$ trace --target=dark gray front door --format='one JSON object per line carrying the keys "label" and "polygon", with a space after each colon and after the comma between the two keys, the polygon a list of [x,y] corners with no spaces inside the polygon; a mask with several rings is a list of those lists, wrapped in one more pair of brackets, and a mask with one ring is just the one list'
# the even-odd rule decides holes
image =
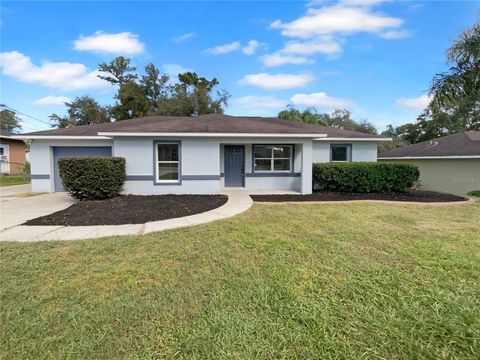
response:
{"label": "dark gray front door", "polygon": [[59,175],[58,164],[58,159],[62,157],[69,157],[92,156],[111,156],[112,152],[111,147],[53,147],[54,166],[54,170],[55,192],[61,192],[65,191],[62,184],[61,179]]}
{"label": "dark gray front door", "polygon": [[224,153],[225,159],[224,167],[225,185],[227,187],[244,187],[244,145],[226,145],[224,149]]}

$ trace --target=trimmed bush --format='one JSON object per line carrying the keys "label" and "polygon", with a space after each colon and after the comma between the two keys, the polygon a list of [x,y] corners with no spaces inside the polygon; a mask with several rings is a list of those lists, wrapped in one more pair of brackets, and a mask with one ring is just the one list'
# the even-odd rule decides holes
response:
{"label": "trimmed bush", "polygon": [[313,180],[314,186],[318,186],[324,189],[342,192],[359,192],[363,193],[380,192],[397,192],[404,191],[413,187],[419,178],[419,171],[416,165],[407,163],[396,163],[352,162],[350,163],[319,163],[313,164]]}
{"label": "trimmed bush", "polygon": [[93,199],[102,199],[111,198],[117,195],[121,192],[126,177],[125,162],[125,158],[115,157],[92,156],[90,157],[68,157],[59,159],[58,163],[60,176],[65,190],[73,197],[80,200]]}

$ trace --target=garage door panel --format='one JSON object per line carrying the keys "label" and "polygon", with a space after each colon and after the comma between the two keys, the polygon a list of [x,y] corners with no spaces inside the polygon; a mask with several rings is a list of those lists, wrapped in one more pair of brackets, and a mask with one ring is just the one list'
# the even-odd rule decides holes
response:
{"label": "garage door panel", "polygon": [[54,170],[55,192],[61,192],[65,191],[62,184],[59,174],[58,165],[58,160],[63,157],[73,157],[96,156],[112,156],[112,151],[111,147],[53,147],[54,166]]}

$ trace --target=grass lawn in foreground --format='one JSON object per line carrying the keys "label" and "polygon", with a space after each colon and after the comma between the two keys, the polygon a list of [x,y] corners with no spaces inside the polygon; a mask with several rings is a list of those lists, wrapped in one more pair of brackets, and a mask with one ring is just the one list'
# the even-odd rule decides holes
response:
{"label": "grass lawn in foreground", "polygon": [[1,176],[0,177],[0,187],[10,186],[15,185],[19,185],[26,184],[30,183],[30,179],[29,176],[21,175],[3,175]]}
{"label": "grass lawn in foreground", "polygon": [[205,359],[233,358],[244,359],[300,358],[309,359],[377,359],[479,359],[480,352],[480,204],[457,206],[362,204],[255,205],[247,212],[229,219],[204,225],[142,236],[115,237],[85,241],[1,244],[1,329],[1,357],[7,359],[67,358],[71,359],[182,358]]}

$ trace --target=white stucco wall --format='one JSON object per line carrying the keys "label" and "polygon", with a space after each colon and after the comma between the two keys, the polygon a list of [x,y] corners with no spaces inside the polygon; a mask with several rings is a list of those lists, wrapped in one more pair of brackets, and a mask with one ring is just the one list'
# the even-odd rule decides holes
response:
{"label": "white stucco wall", "polygon": [[377,162],[377,142],[361,141],[346,141],[330,142],[321,140],[323,141],[313,141],[313,162],[315,163],[330,162],[330,148],[331,144],[348,144],[352,146],[352,161],[363,162]]}
{"label": "white stucco wall", "polygon": [[[32,191],[54,192],[53,156],[52,146],[112,146],[112,155],[126,158],[127,180],[124,187],[124,192],[134,194],[206,194],[219,193],[224,187],[224,180],[220,175],[224,172],[223,145],[228,144],[236,144],[245,145],[245,189],[271,189],[300,191],[306,194],[311,193],[311,168],[312,162],[328,162],[330,158],[330,142],[317,141],[301,138],[251,138],[247,137],[231,138],[184,138],[170,137],[162,138],[118,137],[112,140],[33,140],[31,147],[31,156],[32,174],[41,177],[32,180]],[[293,172],[301,176],[274,176],[267,174],[260,176],[253,174],[252,153],[252,144],[293,144],[295,149]],[[153,144],[154,140],[181,141],[181,166],[182,180],[180,184],[154,184],[154,149]],[[376,161],[376,142],[352,142],[352,161]]]}
{"label": "white stucco wall", "polygon": [[106,146],[112,146],[113,142],[110,140],[32,140],[30,147],[30,158],[32,179],[31,181],[32,191],[37,192],[54,192],[54,180],[53,147],[67,147]]}

